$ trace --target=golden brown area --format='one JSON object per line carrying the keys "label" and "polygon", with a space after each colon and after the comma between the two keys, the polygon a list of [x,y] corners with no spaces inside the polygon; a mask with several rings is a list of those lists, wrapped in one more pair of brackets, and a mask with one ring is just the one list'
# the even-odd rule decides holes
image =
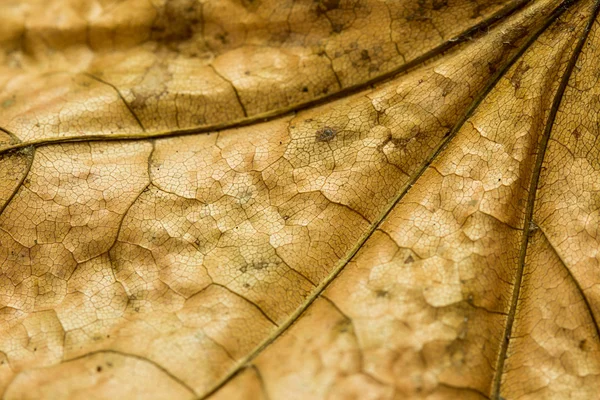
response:
{"label": "golden brown area", "polygon": [[588,399],[600,391],[600,250],[600,167],[598,61],[598,2],[591,0],[480,1],[268,0],[212,1],[182,0],[8,1],[0,3],[0,268],[0,394],[7,399],[472,399]]}
{"label": "golden brown area", "polygon": [[174,130],[238,122],[243,119],[290,109],[395,71],[446,44],[505,9],[512,9],[522,1],[494,0],[454,1],[298,0],[5,0],[0,5],[0,116],[3,128],[13,132],[23,142],[90,136],[115,136]]}

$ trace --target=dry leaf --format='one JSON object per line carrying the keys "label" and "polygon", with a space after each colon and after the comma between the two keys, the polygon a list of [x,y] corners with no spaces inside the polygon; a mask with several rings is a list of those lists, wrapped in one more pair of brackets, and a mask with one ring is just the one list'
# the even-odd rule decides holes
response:
{"label": "dry leaf", "polygon": [[0,5],[0,388],[4,399],[530,399],[590,399],[600,392],[600,336],[596,316],[600,311],[600,98],[598,1],[562,0],[294,0],[3,0]]}

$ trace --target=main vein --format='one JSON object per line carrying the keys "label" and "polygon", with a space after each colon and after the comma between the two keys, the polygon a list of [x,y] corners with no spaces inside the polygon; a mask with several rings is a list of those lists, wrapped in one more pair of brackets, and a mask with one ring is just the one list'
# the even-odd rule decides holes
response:
{"label": "main vein", "polygon": [[503,371],[510,339],[513,327],[520,293],[529,240],[531,231],[530,226],[533,220],[533,215],[537,190],[544,158],[552,130],[562,98],[579,56],[586,41],[593,24],[598,14],[600,0],[597,0],[582,34],[570,58],[569,62],[563,75],[553,101],[539,146],[530,184],[525,214],[522,239],[520,249],[519,259],[509,311],[501,346],[497,361],[495,375],[492,384],[491,399],[500,399],[500,389]]}
{"label": "main vein", "polygon": [[425,161],[402,189],[388,205],[381,214],[373,223],[368,231],[360,237],[357,243],[338,264],[329,275],[317,286],[313,292],[297,310],[272,334],[260,344],[250,353],[238,362],[237,367],[233,368],[225,377],[200,398],[200,400],[206,399],[216,392],[235,376],[265,349],[285,332],[310,306],[354,258],[365,243],[375,232],[395,207],[406,195],[435,159],[441,154],[484,99],[506,72],[552,23],[573,4],[580,0],[571,1],[567,0],[550,14],[545,22],[531,35],[527,41],[490,80],[486,86],[472,102],[453,128],[436,149]]}

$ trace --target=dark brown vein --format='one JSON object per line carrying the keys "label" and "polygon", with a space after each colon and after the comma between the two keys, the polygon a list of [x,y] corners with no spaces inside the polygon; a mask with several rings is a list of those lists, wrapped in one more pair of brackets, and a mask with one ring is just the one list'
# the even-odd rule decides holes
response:
{"label": "dark brown vein", "polygon": [[[148,155],[147,163],[148,181],[131,202],[123,212],[122,216],[118,224],[115,234],[115,238],[113,242],[106,252],[105,252],[111,260],[111,266],[112,264],[112,260],[110,254],[118,242],[118,239],[122,230],[124,222],[128,214],[144,193],[152,186],[151,169],[151,162],[155,149],[155,145],[153,141],[150,141],[151,149]],[[78,262],[81,263],[88,261],[89,259]],[[115,276],[115,280],[120,283],[116,278]],[[114,267],[113,270],[113,276],[114,274]],[[90,258],[94,258],[98,256],[96,256]]]}
{"label": "dark brown vein", "polygon": [[82,74],[91,79],[95,80],[98,82],[108,86],[114,90],[129,112],[135,120],[140,128],[144,133],[146,131],[141,121],[135,112],[134,112],[129,103],[124,97],[116,86],[96,76],[86,72]]}
{"label": "dark brown vein", "polygon": [[248,367],[254,370],[254,371],[262,391],[265,400],[269,400],[271,398],[270,397],[267,390],[264,379],[258,367],[254,365],[252,365]]}
{"label": "dark brown vein", "polygon": [[579,282],[572,273],[564,259],[560,254],[556,248],[550,241],[547,235],[542,228],[538,226],[538,230],[545,240],[552,251],[556,256],[559,260],[565,269],[570,279],[571,279],[582,298],[586,308],[590,316],[595,329],[596,337],[600,342],[600,326],[597,321],[591,305],[584,291]]}
{"label": "dark brown vein", "polygon": [[307,299],[271,336],[267,338],[245,357],[239,361],[237,367],[233,368],[227,375],[199,399],[204,400],[216,392],[235,376],[242,368],[254,359],[266,348],[284,333],[311,305],[353,259],[367,241],[379,227],[395,207],[406,195],[429,167],[434,160],[441,154],[484,99],[497,83],[520,57],[555,20],[579,0],[565,2],[548,15],[546,22],[539,27],[529,38],[525,44],[495,73],[485,87],[472,102],[453,128],[444,138],[435,151],[429,156],[399,193],[388,205],[378,219],[374,221],[369,230],[361,236],[357,243],[338,264],[333,270],[329,276],[325,278]]}
{"label": "dark brown vein", "polygon": [[[251,117],[192,128],[152,132],[141,134],[122,134],[78,136],[47,138],[11,145],[0,149],[0,153],[31,145],[38,146],[59,143],[86,141],[143,140],[154,138],[184,136],[246,126],[275,119],[291,113],[325,104],[344,97],[357,93],[374,85],[379,84],[419,66],[457,46],[485,34],[490,27],[521,9],[532,0],[515,0],[485,20],[414,59],[388,72],[375,77],[359,84],[349,86],[333,93],[301,103],[255,115]],[[98,80],[116,89],[113,85],[92,75],[86,74],[91,78]],[[130,107],[125,100],[126,107]]]}
{"label": "dark brown vein", "polygon": [[225,285],[213,282],[211,285],[220,287],[238,297],[251,305],[255,308],[272,324],[276,327],[280,326],[270,317],[268,315],[260,306],[253,301],[242,295],[241,294],[234,291]]}
{"label": "dark brown vein", "polygon": [[[22,177],[11,194],[3,205],[0,205],[0,216],[15,197],[21,188],[23,183],[29,174],[32,166],[35,153],[35,147],[27,147],[21,150],[16,152],[17,153],[24,154],[27,158],[27,164],[24,172]],[[0,158],[2,156],[0,153]]]}
{"label": "dark brown vein", "polygon": [[225,82],[230,85],[241,108],[244,116],[245,118],[249,117],[245,106],[240,96],[237,88],[232,81],[228,79],[219,72],[213,64],[208,64],[208,65],[215,74],[216,75]]}
{"label": "dark brown vein", "polygon": [[14,143],[21,143],[21,140],[12,132],[6,129],[7,128],[0,127],[0,132],[3,132],[9,136],[11,141]]}
{"label": "dark brown vein", "polygon": [[589,20],[570,58],[555,95],[553,101],[538,150],[530,184],[523,228],[524,232],[522,236],[518,266],[516,273],[508,317],[497,361],[494,378],[492,382],[491,399],[501,399],[500,389],[503,371],[513,327],[519,298],[531,229],[530,228],[532,222],[536,195],[542,167],[550,136],[563,95],[573,71],[599,10],[600,1],[596,1]]}

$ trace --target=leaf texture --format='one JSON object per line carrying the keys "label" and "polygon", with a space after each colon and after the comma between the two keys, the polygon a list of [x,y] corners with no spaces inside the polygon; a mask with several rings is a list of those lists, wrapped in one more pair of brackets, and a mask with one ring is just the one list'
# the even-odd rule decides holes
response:
{"label": "leaf texture", "polygon": [[4,399],[107,399],[111,398],[188,399],[539,399],[589,399],[600,391],[599,265],[600,259],[600,145],[598,141],[598,2],[590,0],[480,1],[378,1],[374,0],[266,1],[32,1],[3,1],[0,10],[6,21],[0,31],[0,387]]}

